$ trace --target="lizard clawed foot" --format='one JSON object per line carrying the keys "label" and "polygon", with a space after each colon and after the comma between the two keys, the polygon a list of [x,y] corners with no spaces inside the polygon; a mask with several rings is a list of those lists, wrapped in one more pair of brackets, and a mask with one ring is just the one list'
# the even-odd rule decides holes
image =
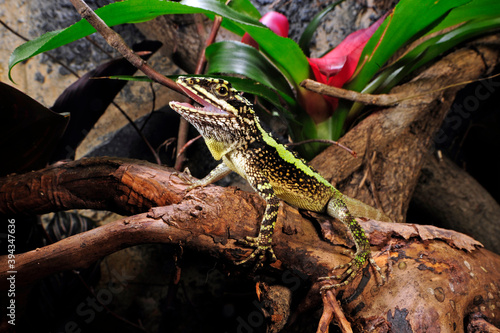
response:
{"label": "lizard clawed foot", "polygon": [[382,282],[379,286],[385,284],[385,276],[381,273],[381,269],[371,257],[369,252],[362,252],[356,254],[352,260],[346,264],[339,265],[333,268],[333,270],[345,268],[347,269],[340,275],[321,277],[317,281],[324,281],[337,280],[342,282],[335,284],[325,285],[320,288],[321,292],[331,289],[335,288],[339,288],[348,285],[361,271],[367,261],[369,262],[371,266],[375,269],[375,274],[379,276]]}
{"label": "lizard clawed foot", "polygon": [[262,238],[258,236],[259,237],[248,237],[248,235],[245,239],[239,240],[238,239],[237,243],[250,247],[255,248],[255,249],[249,256],[242,260],[235,263],[237,265],[245,264],[247,262],[255,258],[256,258],[256,263],[254,269],[254,271],[262,265],[265,260],[266,255],[270,256],[271,263],[277,260],[271,245],[271,242],[262,240]]}
{"label": "lizard clawed foot", "polygon": [[184,168],[186,169],[182,172],[174,172],[170,175],[173,175],[180,179],[184,184],[191,185],[186,188],[186,192],[188,192],[197,187],[203,186],[202,181],[192,176],[190,171],[189,168]]}

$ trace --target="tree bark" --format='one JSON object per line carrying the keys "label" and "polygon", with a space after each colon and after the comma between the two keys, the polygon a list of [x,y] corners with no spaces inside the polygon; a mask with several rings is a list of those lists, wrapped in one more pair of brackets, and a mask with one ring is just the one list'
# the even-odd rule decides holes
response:
{"label": "tree bark", "polygon": [[[55,211],[84,208],[113,211],[120,214],[129,215],[145,212],[152,207],[168,205],[179,202],[182,197],[182,188],[172,181],[170,169],[142,161],[113,158],[92,158],[75,161],[58,163],[42,170],[20,175],[11,175],[0,179],[0,212],[6,214],[21,214],[26,215],[41,214]],[[154,171],[155,178],[148,177]]]}
{"label": "tree bark", "polygon": [[[137,200],[136,195],[124,195],[122,190],[134,184],[135,188],[126,193],[145,193],[156,188],[162,182],[169,183],[161,190],[164,197],[176,198],[170,206],[152,208],[149,212],[125,218],[81,234],[69,237],[51,245],[22,254],[16,254],[17,288],[59,271],[82,268],[101,257],[125,247],[143,243],[167,243],[178,244],[211,254],[229,263],[249,255],[250,250],[237,244],[235,240],[257,234],[265,203],[257,194],[213,186],[191,191],[186,196],[174,196],[187,187],[166,169],[144,162],[137,162],[141,173],[134,173],[133,161],[127,160],[97,158],[62,164],[29,174],[9,176],[1,180],[0,194],[5,195],[5,189],[22,189],[31,184],[33,193],[38,193],[43,183],[40,179],[53,186],[46,194],[59,193],[58,199],[39,206],[23,200],[22,205],[1,205],[0,212],[8,215],[13,213],[8,208],[26,209],[33,213],[61,208],[74,208],[82,205],[82,199],[75,195],[79,189],[96,188],[95,183],[105,178],[106,196],[112,196],[115,207],[137,212],[150,204],[150,200]],[[459,332],[463,329],[464,318],[472,312],[482,312],[495,326],[500,315],[500,308],[493,306],[498,300],[498,282],[500,278],[500,257],[478,247],[479,243],[465,235],[433,227],[368,221],[362,221],[363,226],[369,234],[375,259],[388,277],[388,282],[380,288],[368,269],[339,294],[347,314],[355,326],[365,328],[380,325],[394,325],[404,323],[412,328],[454,325]],[[281,275],[283,281],[292,276],[298,277],[301,285],[313,284],[308,300],[309,306],[316,306],[320,303],[318,277],[328,275],[337,264],[349,261],[339,250],[352,245],[335,230],[345,230],[342,224],[321,218],[322,231],[331,241],[332,245],[320,239],[311,217],[304,217],[294,208],[284,204],[280,208],[273,247],[279,260],[270,265],[269,273]],[[0,256],[0,287],[6,290],[8,273],[7,258]],[[249,267],[234,266],[234,270],[248,271]],[[97,207],[98,196],[87,202]],[[125,169],[120,180],[115,176]],[[71,174],[74,182],[56,180],[67,180]],[[94,175],[86,180],[80,175]],[[97,169],[98,162],[106,167]],[[113,179],[114,187],[110,186],[109,179]],[[79,176],[75,177],[74,170],[78,170]]]}

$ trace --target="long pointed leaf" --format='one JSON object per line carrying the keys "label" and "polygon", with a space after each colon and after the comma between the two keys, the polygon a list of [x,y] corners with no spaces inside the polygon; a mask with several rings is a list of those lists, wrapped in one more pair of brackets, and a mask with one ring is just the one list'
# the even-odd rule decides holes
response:
{"label": "long pointed leaf", "polygon": [[49,159],[59,138],[63,133],[69,121],[69,116],[55,113],[15,88],[0,82],[0,99],[2,102],[0,106],[0,112],[2,116],[2,121],[0,124],[0,150],[2,153],[2,162],[0,165],[0,176],[15,172],[25,172],[44,167]]}
{"label": "long pointed leaf", "polygon": [[246,76],[280,92],[287,95],[291,98],[294,95],[289,86],[287,81],[284,77],[259,51],[252,47],[242,43],[231,41],[226,41],[210,45],[206,50],[206,55],[208,62],[207,73],[232,73]]}
{"label": "long pointed leaf", "polygon": [[[295,84],[308,77],[309,73],[309,67],[306,58],[296,43],[287,38],[279,37],[258,21],[254,11],[251,15],[246,15],[237,11],[217,0],[187,0],[176,2],[157,0],[127,0],[120,2],[116,2],[98,9],[94,11],[110,26],[126,23],[147,21],[161,15],[172,14],[180,14],[203,13],[211,15],[219,15],[224,18],[222,25],[226,28],[240,35],[247,32],[260,44],[261,48],[276,64],[282,68]],[[16,64],[33,56],[72,42],[95,32],[87,21],[82,20],[67,28],[47,33],[40,37],[24,44],[15,49],[9,60],[9,77],[12,81],[11,74],[12,69]],[[238,0],[235,8],[246,8],[245,13],[252,12],[246,0]]]}
{"label": "long pointed leaf", "polygon": [[384,77],[384,73],[393,73],[397,71],[399,75],[395,75],[387,76],[375,85],[371,83],[361,91],[369,93],[374,92],[381,93],[386,92],[397,84],[401,79],[442,53],[446,51],[460,43],[469,39],[485,33],[500,29],[500,16],[496,18],[473,20],[449,32],[432,38],[421,44],[411,51],[398,61],[384,70],[380,75]]}
{"label": "long pointed leaf", "polygon": [[360,91],[372,79],[374,75],[399,48],[418,37],[440,23],[452,9],[458,7],[471,1],[471,0],[436,1],[434,0],[420,0],[416,1],[401,1],[395,8],[393,12],[378,29],[367,44],[361,56],[359,67],[361,67],[356,76],[345,88]]}

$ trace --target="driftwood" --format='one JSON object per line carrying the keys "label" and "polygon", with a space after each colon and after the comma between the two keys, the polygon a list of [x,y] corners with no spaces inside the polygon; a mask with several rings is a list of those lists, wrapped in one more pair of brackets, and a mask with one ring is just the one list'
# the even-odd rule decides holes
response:
{"label": "driftwood", "polygon": [[[237,244],[236,239],[256,234],[264,204],[258,196],[230,188],[209,187],[184,194],[185,186],[168,169],[137,161],[97,158],[61,164],[24,175],[11,175],[0,180],[0,212],[5,215],[34,214],[73,208],[90,208],[111,210],[132,216],[24,254],[16,254],[17,286],[21,287],[57,271],[83,267],[105,255],[134,244],[161,242],[180,244],[209,253],[230,263],[248,254],[250,250]],[[472,330],[490,324],[500,326],[500,257],[480,247],[473,239],[455,232],[424,226],[363,221],[363,227],[369,232],[375,259],[388,277],[386,285],[378,286],[369,269],[337,295],[356,331],[368,330],[402,332],[407,331],[424,332],[438,327],[442,331],[457,331]],[[361,158],[337,159],[331,148],[319,156],[312,164],[343,192],[373,205],[378,205],[396,221],[403,221],[432,137],[437,130],[458,88],[441,89],[445,86],[474,79],[487,74],[498,63],[500,38],[493,36],[450,54],[408,83],[394,89],[394,93],[417,97],[402,100],[397,106],[376,112],[346,134],[341,142],[355,150]],[[317,277],[329,274],[335,265],[350,260],[338,252],[352,245],[341,234],[342,226],[316,215],[304,217],[295,209],[283,204],[279,213],[274,249],[279,260],[266,268],[271,274],[296,274],[304,285],[311,284],[310,292],[299,310],[305,310],[321,303]],[[7,261],[4,256],[0,261],[0,286],[6,289]],[[333,245],[321,240],[312,221],[321,219],[322,233]],[[334,304],[320,324],[328,323],[334,310]],[[325,293],[323,302],[331,302],[331,295]],[[251,270],[247,267],[234,266],[234,270]],[[276,320],[273,325],[283,324]]]}
{"label": "driftwood", "polygon": [[[155,203],[150,197],[138,196],[137,193],[150,193],[171,205],[153,208],[148,212],[125,218],[81,234],[69,237],[54,244],[16,256],[17,284],[18,288],[55,272],[85,267],[97,259],[125,247],[137,244],[158,242],[177,244],[203,251],[230,262],[241,258],[249,253],[249,249],[239,246],[235,241],[247,235],[256,235],[263,210],[263,202],[256,194],[243,192],[236,189],[213,186],[194,190],[183,196],[184,185],[168,169],[144,162],[114,159],[94,158],[59,165],[24,175],[13,175],[2,179],[0,185],[1,204],[0,211],[4,214],[12,214],[13,210],[34,213],[87,206],[80,196],[90,192],[99,195],[90,197],[88,204],[94,208],[110,207],[110,203],[102,198],[113,198],[112,205],[122,212],[144,210]],[[363,225],[369,234],[377,263],[383,267],[389,281],[379,288],[369,269],[339,296],[344,309],[356,327],[425,327],[452,327],[461,332],[466,316],[480,312],[495,324],[500,315],[500,308],[495,306],[499,296],[500,258],[486,250],[477,248],[480,244],[465,235],[433,227],[364,221]],[[280,210],[274,248],[279,260],[268,268],[275,274],[295,274],[304,285],[313,284],[305,307],[319,306],[320,299],[318,277],[327,275],[336,264],[350,260],[340,251],[349,245],[323,216],[320,220],[323,232],[335,245],[322,241],[310,216],[303,216],[295,209],[283,203]],[[0,257],[0,287],[6,289],[7,261]],[[247,267],[234,266],[234,270],[252,270]],[[335,229],[344,230],[340,222],[335,222]],[[14,199],[21,195],[28,197],[21,202]]]}

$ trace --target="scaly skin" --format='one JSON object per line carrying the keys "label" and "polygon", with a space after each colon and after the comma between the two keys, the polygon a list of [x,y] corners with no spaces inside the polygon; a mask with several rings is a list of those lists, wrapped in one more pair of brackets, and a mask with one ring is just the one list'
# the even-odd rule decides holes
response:
{"label": "scaly skin", "polygon": [[187,94],[204,107],[194,107],[186,103],[171,102],[170,106],[193,125],[201,134],[215,159],[223,162],[201,180],[193,182],[190,188],[208,185],[224,177],[232,171],[236,172],[249,182],[249,183],[266,202],[266,206],[258,237],[247,237],[242,243],[255,249],[248,257],[238,263],[241,264],[255,258],[260,266],[267,253],[272,260],[276,259],[271,245],[273,232],[276,222],[280,199],[298,208],[319,212],[323,212],[342,221],[347,227],[356,245],[356,253],[348,264],[335,267],[347,269],[340,275],[321,278],[323,280],[337,279],[340,283],[324,286],[322,290],[343,286],[351,282],[369,261],[383,280],[380,269],[372,259],[369,242],[362,228],[352,215],[350,211],[377,219],[383,217],[377,210],[354,199],[346,197],[296,155],[274,140],[271,135],[263,130],[253,109],[253,105],[231,86],[230,82],[220,79],[179,77],[177,83]]}

